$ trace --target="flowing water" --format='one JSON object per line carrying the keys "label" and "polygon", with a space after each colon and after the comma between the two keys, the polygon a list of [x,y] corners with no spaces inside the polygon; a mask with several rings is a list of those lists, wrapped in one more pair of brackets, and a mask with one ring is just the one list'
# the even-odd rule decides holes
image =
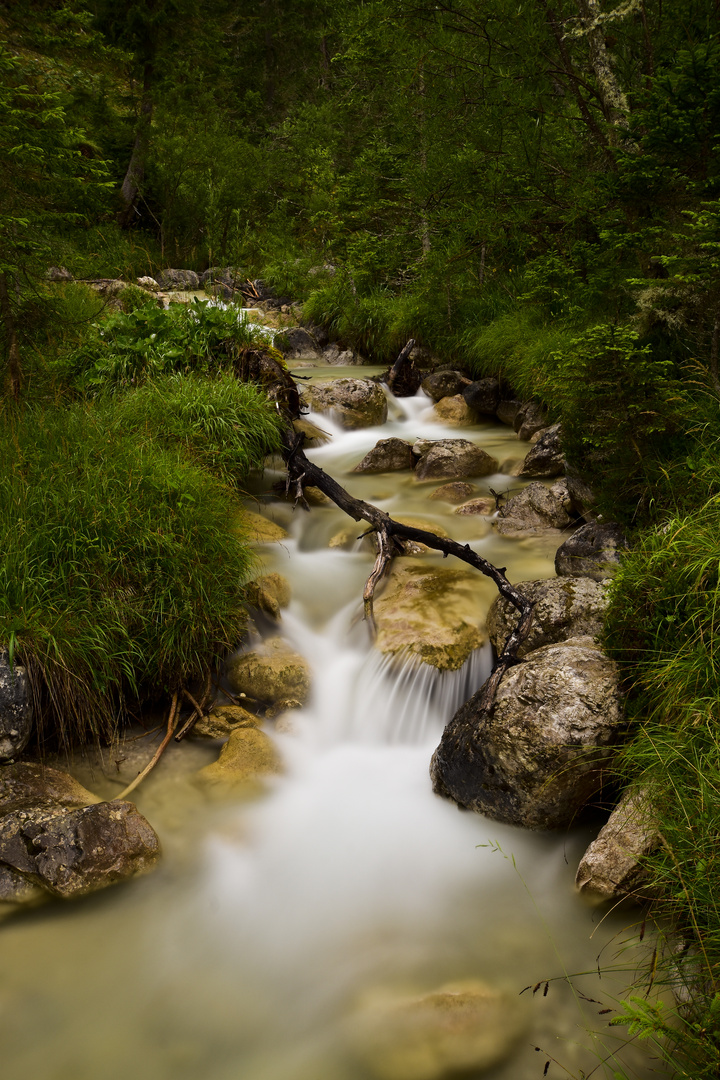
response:
{"label": "flowing water", "polygon": [[[549,990],[522,994],[525,1028],[509,1061],[481,1075],[496,1080],[535,1080],[552,1056],[550,1077],[591,1071],[618,1044],[599,1011],[623,993],[641,956],[631,915],[602,917],[574,897],[573,874],[593,829],[585,827],[558,834],[533,834],[462,811],[431,793],[428,764],[445,722],[487,675],[492,660],[486,647],[459,672],[440,676],[424,666],[398,673],[374,652],[358,615],[363,585],[373,558],[359,543],[352,550],[328,549],[328,538],[347,526],[347,518],[330,506],[297,511],[266,496],[276,476],[270,471],[256,489],[264,511],[290,529],[290,540],[264,549],[265,564],[289,578],[294,595],[280,630],[311,663],[314,674],[313,698],[285,734],[273,733],[286,766],[265,797],[254,803],[207,804],[192,782],[192,772],[217,755],[217,747],[183,744],[173,750],[137,792],[137,804],[161,833],[166,857],[152,876],[63,907],[48,907],[6,924],[1,931],[0,1028],[4,1080],[370,1080],[348,1037],[349,1021],[363,995],[385,989],[424,991],[458,979],[477,978],[519,997],[524,987],[550,979]],[[492,423],[461,431],[442,428],[429,419],[430,401],[423,396],[390,404],[392,418],[384,427],[344,433],[325,418],[314,418],[334,435],[331,443],[310,455],[355,493],[390,511],[435,521],[519,580],[552,575],[556,539],[524,541],[498,538],[484,518],[456,516],[447,505],[426,499],[436,485],[416,485],[408,474],[347,475],[379,437],[470,437],[500,459],[522,457],[525,448],[508,429]],[[80,764],[79,776],[106,797],[119,789],[110,771],[90,773]],[[623,1059],[634,1077],[650,1076],[650,1063],[626,1050]],[[500,474],[477,482],[478,494],[519,484]],[[478,597],[486,609],[495,589],[478,574]],[[338,369],[305,369],[310,378],[339,377]]]}

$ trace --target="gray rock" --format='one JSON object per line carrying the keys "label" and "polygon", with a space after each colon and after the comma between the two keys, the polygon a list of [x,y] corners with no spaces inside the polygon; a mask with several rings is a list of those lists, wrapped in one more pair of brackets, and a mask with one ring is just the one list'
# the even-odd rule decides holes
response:
{"label": "gray rock", "polygon": [[[534,604],[533,620],[528,636],[518,652],[520,658],[543,646],[583,635],[594,639],[602,630],[607,598],[604,586],[590,578],[552,578],[518,583],[515,587]],[[490,639],[497,652],[501,652],[508,635],[518,622],[518,611],[506,600],[498,595],[488,612],[487,626]]]}
{"label": "gray rock", "polygon": [[70,282],[74,280],[71,272],[63,267],[55,267],[53,266],[48,268],[46,275],[46,279],[51,282]]}
{"label": "gray rock", "polygon": [[348,378],[328,382],[307,388],[305,394],[312,408],[319,412],[327,412],[334,416],[345,428],[356,429],[383,424],[387,419],[387,400],[380,386],[373,382]]}
{"label": "gray rock", "polygon": [[143,276],[138,278],[137,279],[137,285],[147,291],[154,292],[159,292],[160,287],[157,281],[152,276]]}
{"label": "gray rock", "polygon": [[33,714],[26,669],[18,664],[10,665],[8,653],[4,650],[0,655],[0,761],[6,761],[13,758],[23,750],[29,741],[32,730]]}
{"label": "gray rock", "polygon": [[622,552],[628,548],[627,541],[620,526],[615,523],[590,522],[580,528],[558,548],[555,558],[555,569],[558,576],[571,577],[590,577],[597,581],[612,576],[620,564]]}
{"label": "gray rock", "polygon": [[568,488],[572,504],[573,511],[580,516],[585,517],[587,521],[592,519],[592,508],[596,501],[594,493],[588,484],[579,477],[568,474],[567,476]]}
{"label": "gray rock", "polygon": [[[68,899],[94,891],[151,869],[160,854],[160,844],[154,831],[132,803],[111,801],[71,810],[59,808],[29,808],[12,811],[0,818],[0,864],[15,875],[57,897]],[[19,900],[18,895],[5,898]]]}
{"label": "gray rock", "polygon": [[163,289],[168,290],[177,290],[194,291],[200,289],[200,280],[199,276],[196,272],[189,270],[168,268],[163,271],[160,277],[160,283]]}
{"label": "gray rock", "polygon": [[538,431],[547,426],[547,416],[545,408],[535,401],[529,401],[522,404],[513,422],[513,426],[520,439],[528,440]]}
{"label": "gray rock", "polygon": [[469,385],[469,380],[457,371],[445,370],[429,375],[421,384],[423,390],[435,403],[445,397],[452,397],[463,392],[464,387]]}
{"label": "gray rock", "polygon": [[306,328],[315,340],[320,348],[324,349],[329,344],[329,336],[325,327],[319,324],[307,323]]}
{"label": "gray rock", "polygon": [[452,505],[456,505],[463,502],[475,493],[476,489],[473,485],[465,482],[451,482],[440,487],[428,495],[428,499],[446,502]]}
{"label": "gray rock", "polygon": [[448,439],[430,443],[423,441],[420,445],[420,455],[416,470],[417,480],[458,479],[475,476],[486,476],[495,473],[499,467],[497,461],[476,445],[464,439]]}
{"label": "gray rock", "polygon": [[526,456],[518,476],[532,478],[536,477],[553,478],[562,475],[565,470],[563,453],[561,445],[561,424],[556,424],[545,431],[535,443]]}
{"label": "gray rock", "polygon": [[415,461],[410,444],[398,438],[391,438],[383,440],[379,440],[375,447],[369,452],[355,468],[355,472],[379,473],[383,472],[409,470],[413,468]]}
{"label": "gray rock", "polygon": [[589,846],[579,865],[575,884],[579,892],[599,900],[616,901],[632,895],[639,899],[647,899],[642,893],[649,882],[649,872],[643,859],[660,845],[660,835],[650,799],[646,791],[629,788],[596,838]]}
{"label": "gray rock", "polygon": [[318,343],[310,332],[302,327],[293,327],[275,334],[273,343],[286,357],[296,359],[318,359],[321,355]]}
{"label": "gray rock", "polygon": [[0,767],[0,816],[20,810],[35,809],[73,809],[100,802],[99,798],[85,788],[67,773],[36,762],[18,762]]}
{"label": "gray rock", "polygon": [[496,524],[498,532],[504,535],[521,534],[549,528],[561,529],[570,524],[570,502],[566,482],[562,479],[548,489],[538,481],[530,484],[521,492],[507,501],[500,509]]}
{"label": "gray rock", "polygon": [[470,383],[461,391],[469,407],[478,415],[494,416],[500,403],[500,390],[498,380],[491,378],[487,378]]}
{"label": "gray rock", "polygon": [[241,271],[234,267],[228,266],[226,267],[212,267],[205,271],[199,278],[200,287],[206,289],[215,285],[222,285],[232,293],[239,289],[240,285],[244,283],[245,279]]}
{"label": "gray rock", "polygon": [[496,820],[529,828],[548,829],[566,827],[601,788],[621,735],[622,713],[616,665],[587,639],[580,638],[538,649],[506,673],[499,688],[491,715],[479,709],[480,691],[460,708],[446,728],[430,765],[434,791]]}
{"label": "gray rock", "polygon": [[497,418],[503,423],[509,426],[514,427],[516,417],[522,406],[522,402],[512,399],[500,401],[496,411]]}

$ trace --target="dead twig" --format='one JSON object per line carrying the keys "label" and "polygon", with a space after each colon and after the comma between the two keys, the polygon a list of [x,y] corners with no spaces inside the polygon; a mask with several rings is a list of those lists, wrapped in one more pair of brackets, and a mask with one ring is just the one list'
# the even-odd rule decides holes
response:
{"label": "dead twig", "polygon": [[176,716],[178,708],[179,695],[176,691],[173,695],[168,717],[167,732],[162,742],[150,762],[135,779],[119,795],[115,796],[115,800],[122,801],[133,791],[152,770],[160,759],[167,746],[172,738]]}

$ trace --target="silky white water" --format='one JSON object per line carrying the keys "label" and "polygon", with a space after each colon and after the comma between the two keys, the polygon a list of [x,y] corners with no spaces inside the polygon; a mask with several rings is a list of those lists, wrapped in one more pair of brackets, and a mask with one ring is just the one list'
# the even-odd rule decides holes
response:
{"label": "silky white water", "polygon": [[[264,511],[288,527],[291,539],[263,550],[266,566],[287,576],[294,594],[279,630],[312,665],[314,681],[311,704],[293,716],[291,732],[274,733],[286,769],[259,802],[209,805],[191,780],[192,772],[217,755],[217,747],[178,745],[137,792],[137,803],[161,834],[166,856],[154,875],[65,907],[47,907],[1,928],[0,1004],[3,1080],[364,1080],[371,1076],[348,1042],[348,1024],[362,994],[385,988],[426,990],[469,976],[519,995],[525,986],[551,979],[548,994],[525,992],[526,1029],[509,1061],[481,1075],[499,1080],[535,1080],[551,1055],[572,1072],[591,1069],[618,1044],[599,1012],[625,991],[640,956],[630,915],[601,918],[573,895],[573,874],[593,827],[548,836],[503,826],[433,796],[427,769],[444,724],[485,678],[492,662],[488,649],[480,650],[461,672],[441,676],[425,666],[398,671],[374,651],[359,615],[363,585],[374,556],[357,544],[354,550],[328,549],[328,539],[349,521],[331,506],[304,512],[268,498],[272,472],[256,487]],[[408,474],[366,476],[347,474],[380,437],[470,437],[500,459],[524,454],[512,432],[493,423],[460,432],[431,423],[428,398],[390,403],[394,419],[380,428],[344,433],[324,418],[314,418],[334,435],[331,444],[310,454],[353,492],[391,511],[436,521],[519,580],[550,575],[557,537],[542,542],[499,539],[482,518],[456,516],[451,506],[426,500],[435,485],[415,485]],[[623,1060],[633,1076],[650,1076],[650,1064],[636,1051],[624,1051]],[[114,792],[112,779],[82,769],[81,779],[107,797]],[[477,481],[478,493],[518,485],[505,474]],[[478,574],[478,593],[486,609],[495,589]],[[599,956],[602,967],[622,970],[593,976]]]}

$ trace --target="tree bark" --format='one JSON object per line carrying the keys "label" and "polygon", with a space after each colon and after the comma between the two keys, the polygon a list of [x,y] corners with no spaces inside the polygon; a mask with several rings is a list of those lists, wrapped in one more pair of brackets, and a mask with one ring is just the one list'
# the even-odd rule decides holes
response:
{"label": "tree bark", "polygon": [[118,221],[122,228],[129,228],[134,224],[137,216],[137,202],[140,197],[148,153],[153,109],[152,97],[153,65],[152,61],[146,61],[143,70],[143,88],[138,125],[129,164],[121,188],[122,208],[118,215]]}
{"label": "tree bark", "polygon": [[599,95],[605,117],[611,126],[611,144],[635,147],[634,143],[629,137],[629,104],[612,67],[610,56],[605,41],[604,21],[598,0],[576,0],[583,24],[582,36],[587,38],[591,65],[596,81]]}

